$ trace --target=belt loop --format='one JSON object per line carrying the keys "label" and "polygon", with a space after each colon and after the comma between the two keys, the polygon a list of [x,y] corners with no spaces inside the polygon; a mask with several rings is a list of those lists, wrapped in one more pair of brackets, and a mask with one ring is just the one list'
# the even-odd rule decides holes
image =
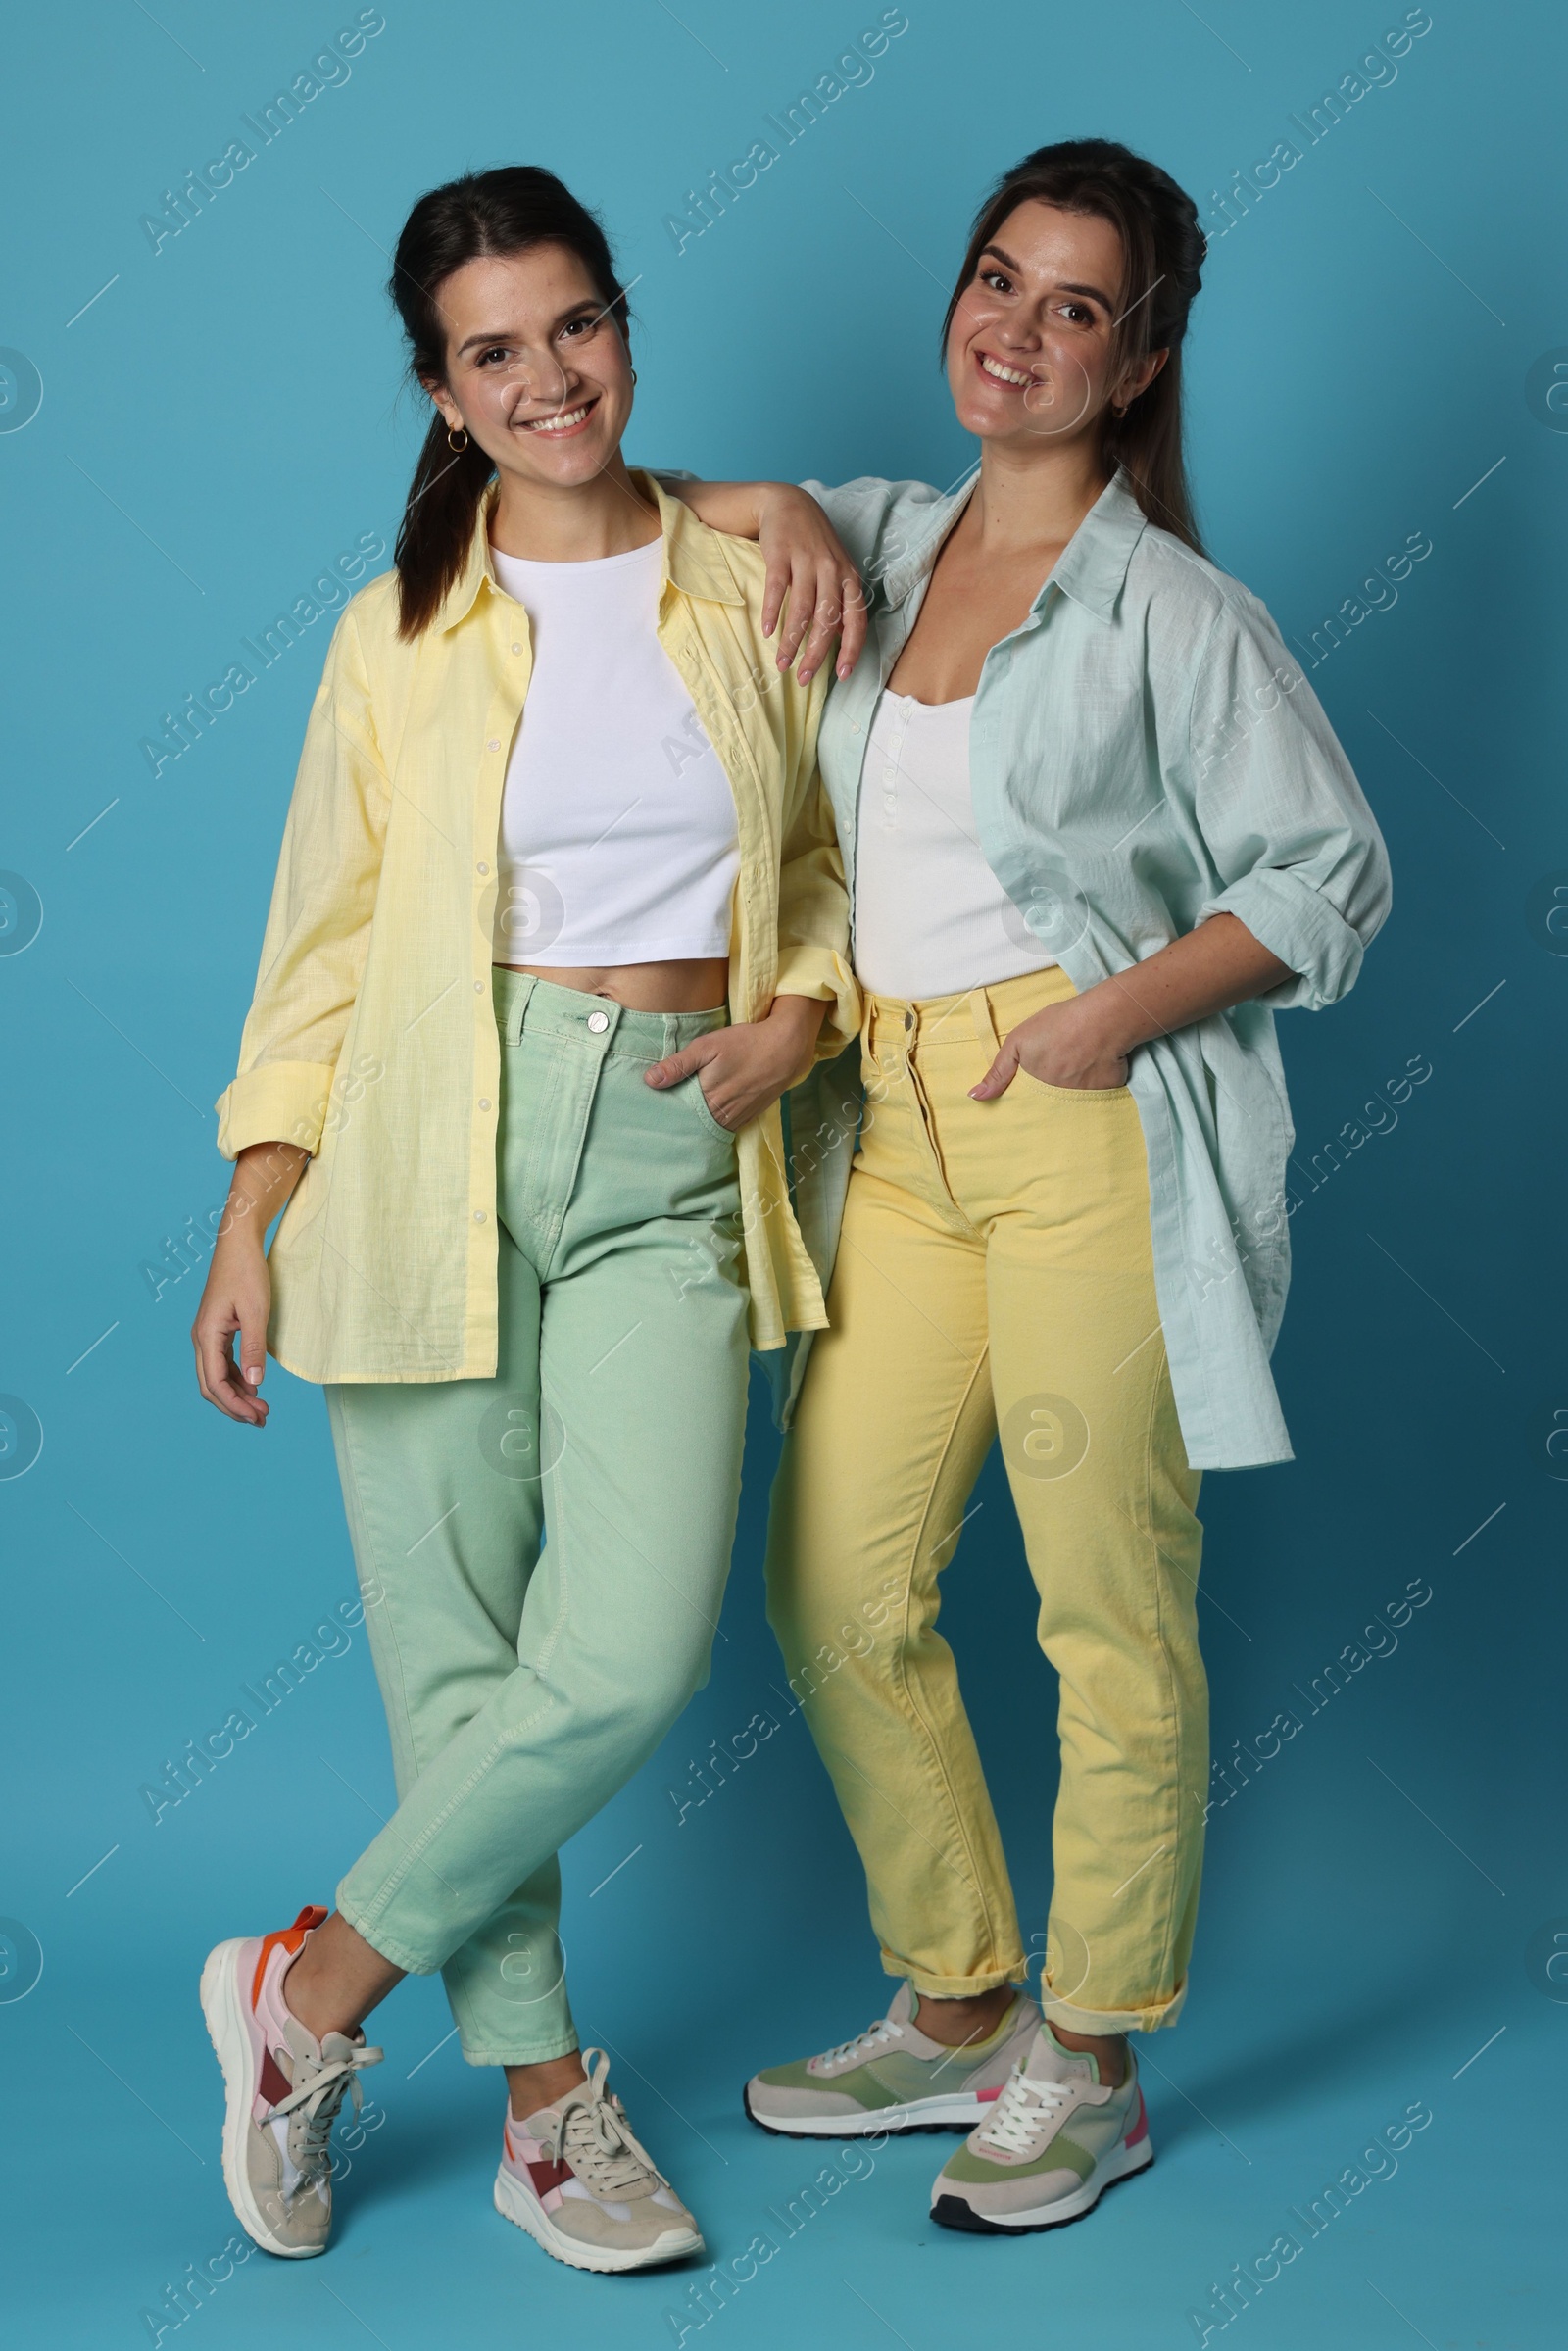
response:
{"label": "belt loop", "polygon": [[989,993],[985,988],[979,987],[969,992],[968,1003],[975,1036],[978,1041],[989,1046],[994,1054],[1000,1049],[1001,1044]]}
{"label": "belt loop", "polygon": [[680,1039],[679,1035],[680,1015],[664,1013],[663,1020],[662,1058],[670,1058],[680,1048]]}
{"label": "belt loop", "polygon": [[525,1021],[526,1010],[535,987],[535,975],[528,973],[513,973],[512,978],[512,999],[509,1007],[506,1042],[510,1047],[521,1044]]}

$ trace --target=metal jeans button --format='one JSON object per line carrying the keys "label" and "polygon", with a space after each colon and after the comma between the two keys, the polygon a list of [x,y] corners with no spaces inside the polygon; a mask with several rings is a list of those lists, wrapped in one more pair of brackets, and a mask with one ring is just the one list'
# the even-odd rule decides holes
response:
{"label": "metal jeans button", "polygon": [[588,1015],[587,1024],[589,1031],[597,1035],[606,1031],[610,1025],[609,1015],[601,1010],[597,1010]]}

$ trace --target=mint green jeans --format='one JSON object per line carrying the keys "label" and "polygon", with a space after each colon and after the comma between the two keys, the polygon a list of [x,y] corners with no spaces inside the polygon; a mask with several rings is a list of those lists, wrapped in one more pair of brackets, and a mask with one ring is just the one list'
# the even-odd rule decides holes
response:
{"label": "mint green jeans", "polygon": [[576,2047],[559,1930],[560,1849],[646,1761],[705,1678],[737,1521],[749,1344],[734,1140],[709,1113],[697,1077],[666,1093],[644,1084],[645,1068],[726,1020],[725,1012],[656,1016],[497,968],[494,994],[504,1052],[499,1136],[500,1361],[494,1381],[331,1385],[326,1395],[371,1648],[391,1734],[399,1808],[337,1887],[339,1911],[388,1960],[414,1973],[443,1972],[465,2057],[474,2065],[533,2063]]}

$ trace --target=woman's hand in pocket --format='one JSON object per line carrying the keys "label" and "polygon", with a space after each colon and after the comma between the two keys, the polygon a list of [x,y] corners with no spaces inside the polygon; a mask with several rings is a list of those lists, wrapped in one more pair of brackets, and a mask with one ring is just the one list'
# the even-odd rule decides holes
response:
{"label": "woman's hand in pocket", "polygon": [[809,1070],[826,1004],[820,1001],[780,995],[762,1021],[734,1024],[709,1033],[645,1072],[648,1085],[666,1091],[696,1074],[710,1113],[720,1125],[733,1132],[758,1117]]}
{"label": "woman's hand in pocket", "polygon": [[1088,995],[1045,1006],[1009,1031],[986,1075],[969,1093],[978,1102],[995,1099],[1006,1091],[1019,1069],[1043,1084],[1070,1090],[1106,1091],[1122,1088],[1128,1080],[1129,1059],[1099,1032],[1099,1023],[1085,1014]]}

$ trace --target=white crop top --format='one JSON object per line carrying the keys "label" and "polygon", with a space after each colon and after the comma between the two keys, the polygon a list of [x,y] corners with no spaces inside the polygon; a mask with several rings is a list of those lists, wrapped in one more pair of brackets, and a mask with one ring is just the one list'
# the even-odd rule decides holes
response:
{"label": "white crop top", "polygon": [[996,877],[975,836],[970,788],[969,726],[975,697],[933,706],[884,690],[876,705],[866,751],[858,807],[855,883],[855,969],[864,988],[905,1002],[956,994],[1048,967],[1056,961],[1031,933],[1020,910]]}
{"label": "white crop top", "polygon": [[499,882],[492,949],[497,961],[562,967],[728,956],[739,850],[731,787],[677,671],[655,632],[664,560],[662,540],[624,554],[582,562],[537,562],[490,551],[497,581],[528,613],[534,664],[505,781],[497,857]]}

